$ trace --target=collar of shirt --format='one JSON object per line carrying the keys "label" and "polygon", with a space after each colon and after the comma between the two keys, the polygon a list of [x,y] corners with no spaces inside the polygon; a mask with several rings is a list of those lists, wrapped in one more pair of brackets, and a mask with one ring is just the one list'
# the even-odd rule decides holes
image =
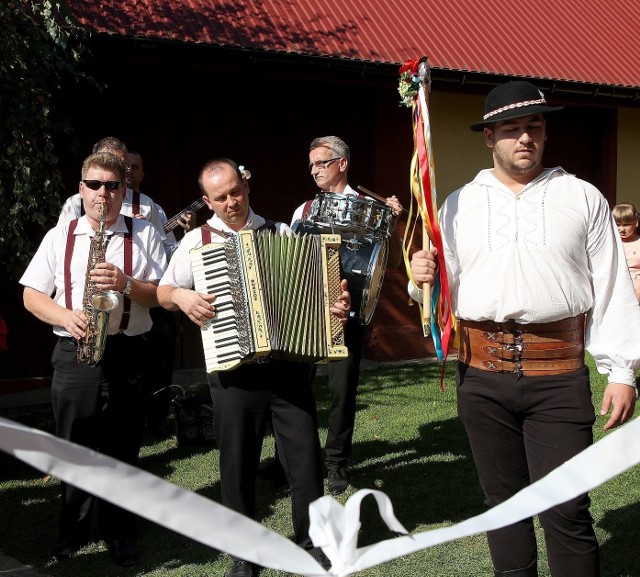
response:
{"label": "collar of shirt", "polygon": [[[247,230],[255,230],[261,227],[266,221],[263,217],[258,215],[250,208],[249,209],[247,220],[242,229]],[[213,228],[226,232],[235,232],[215,214],[214,214],[207,224]]]}
{"label": "collar of shirt", "polygon": [[[86,215],[84,215],[78,220],[78,224],[74,232],[75,235],[80,235],[85,234],[93,237],[96,232],[90,224]],[[105,232],[106,235],[110,235],[116,233],[127,233],[128,231],[123,215],[119,214],[117,219]]]}
{"label": "collar of shirt", "polygon": [[[493,174],[493,169],[488,168],[480,171],[473,180],[473,183],[483,185],[492,188],[499,188],[512,194],[514,193]],[[551,177],[554,173],[569,174],[560,166],[552,168],[544,169],[543,172],[530,182],[528,183],[523,191],[529,188],[537,186],[541,182]]]}

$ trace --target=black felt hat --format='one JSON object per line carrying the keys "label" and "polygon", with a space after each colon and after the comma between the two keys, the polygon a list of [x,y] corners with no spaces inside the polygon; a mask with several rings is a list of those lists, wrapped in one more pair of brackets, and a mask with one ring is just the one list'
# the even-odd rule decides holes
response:
{"label": "black felt hat", "polygon": [[489,92],[485,100],[485,113],[482,121],[472,124],[471,130],[480,132],[488,125],[500,121],[541,113],[545,114],[563,109],[563,106],[547,106],[544,94],[532,84],[526,81],[511,81],[496,87]]}

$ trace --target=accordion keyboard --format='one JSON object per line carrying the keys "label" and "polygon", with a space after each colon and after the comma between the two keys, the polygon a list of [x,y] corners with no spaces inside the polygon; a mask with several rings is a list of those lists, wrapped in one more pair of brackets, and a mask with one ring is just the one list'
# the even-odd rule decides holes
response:
{"label": "accordion keyboard", "polygon": [[216,310],[216,316],[201,329],[206,367],[215,366],[220,370],[229,370],[236,367],[250,354],[249,347],[241,335],[242,319],[237,316],[234,307],[234,292],[232,286],[232,273],[229,268],[231,264],[225,253],[225,245],[221,243],[212,243],[205,246],[196,256],[192,255],[192,264],[195,288],[197,292],[205,294],[216,293],[216,299],[214,303]]}

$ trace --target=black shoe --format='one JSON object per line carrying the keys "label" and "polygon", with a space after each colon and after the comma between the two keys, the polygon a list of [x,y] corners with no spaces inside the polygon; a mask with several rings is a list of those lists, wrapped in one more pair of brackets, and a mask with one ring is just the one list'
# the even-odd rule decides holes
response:
{"label": "black shoe", "polygon": [[118,540],[107,541],[107,547],[114,562],[118,565],[124,567],[128,567],[138,563],[139,561],[139,555],[137,551],[130,541],[126,540]]}
{"label": "black shoe", "polygon": [[287,479],[283,468],[281,464],[278,460],[274,460],[258,470],[256,478],[270,482],[277,486],[282,486],[287,485]]}
{"label": "black shoe", "polygon": [[45,558],[45,565],[51,565],[60,562],[68,560],[79,549],[68,547],[60,549],[56,549]]}
{"label": "black shoe", "polygon": [[147,431],[154,437],[160,440],[164,440],[168,438],[169,434],[166,428],[162,424],[158,423],[149,423],[147,426]]}
{"label": "black shoe", "polygon": [[329,571],[331,567],[331,562],[324,553],[321,548],[315,547],[308,552],[313,558],[325,571]]}
{"label": "black shoe", "polygon": [[259,573],[259,568],[252,563],[244,560],[239,559],[234,561],[229,571],[227,572],[225,577],[256,577]]}
{"label": "black shoe", "polygon": [[346,472],[344,468],[337,466],[328,466],[328,490],[331,495],[336,496],[345,492],[348,486],[348,482]]}
{"label": "black shoe", "polygon": [[67,560],[74,554],[83,547],[86,543],[73,542],[66,539],[60,539],[54,544],[52,553],[46,559],[47,565],[61,561]]}

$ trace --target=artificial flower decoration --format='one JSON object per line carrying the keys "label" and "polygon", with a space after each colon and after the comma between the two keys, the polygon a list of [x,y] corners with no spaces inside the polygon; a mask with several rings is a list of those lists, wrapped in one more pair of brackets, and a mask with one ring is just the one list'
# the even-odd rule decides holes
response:
{"label": "artificial flower decoration", "polygon": [[415,96],[418,94],[421,80],[419,76],[419,67],[420,63],[427,61],[427,56],[420,57],[422,58],[405,61],[399,70],[400,75],[398,89],[401,99],[400,106],[411,107]]}
{"label": "artificial flower decoration", "polygon": [[247,180],[251,178],[251,172],[242,165],[239,165],[238,168],[244,179]]}

